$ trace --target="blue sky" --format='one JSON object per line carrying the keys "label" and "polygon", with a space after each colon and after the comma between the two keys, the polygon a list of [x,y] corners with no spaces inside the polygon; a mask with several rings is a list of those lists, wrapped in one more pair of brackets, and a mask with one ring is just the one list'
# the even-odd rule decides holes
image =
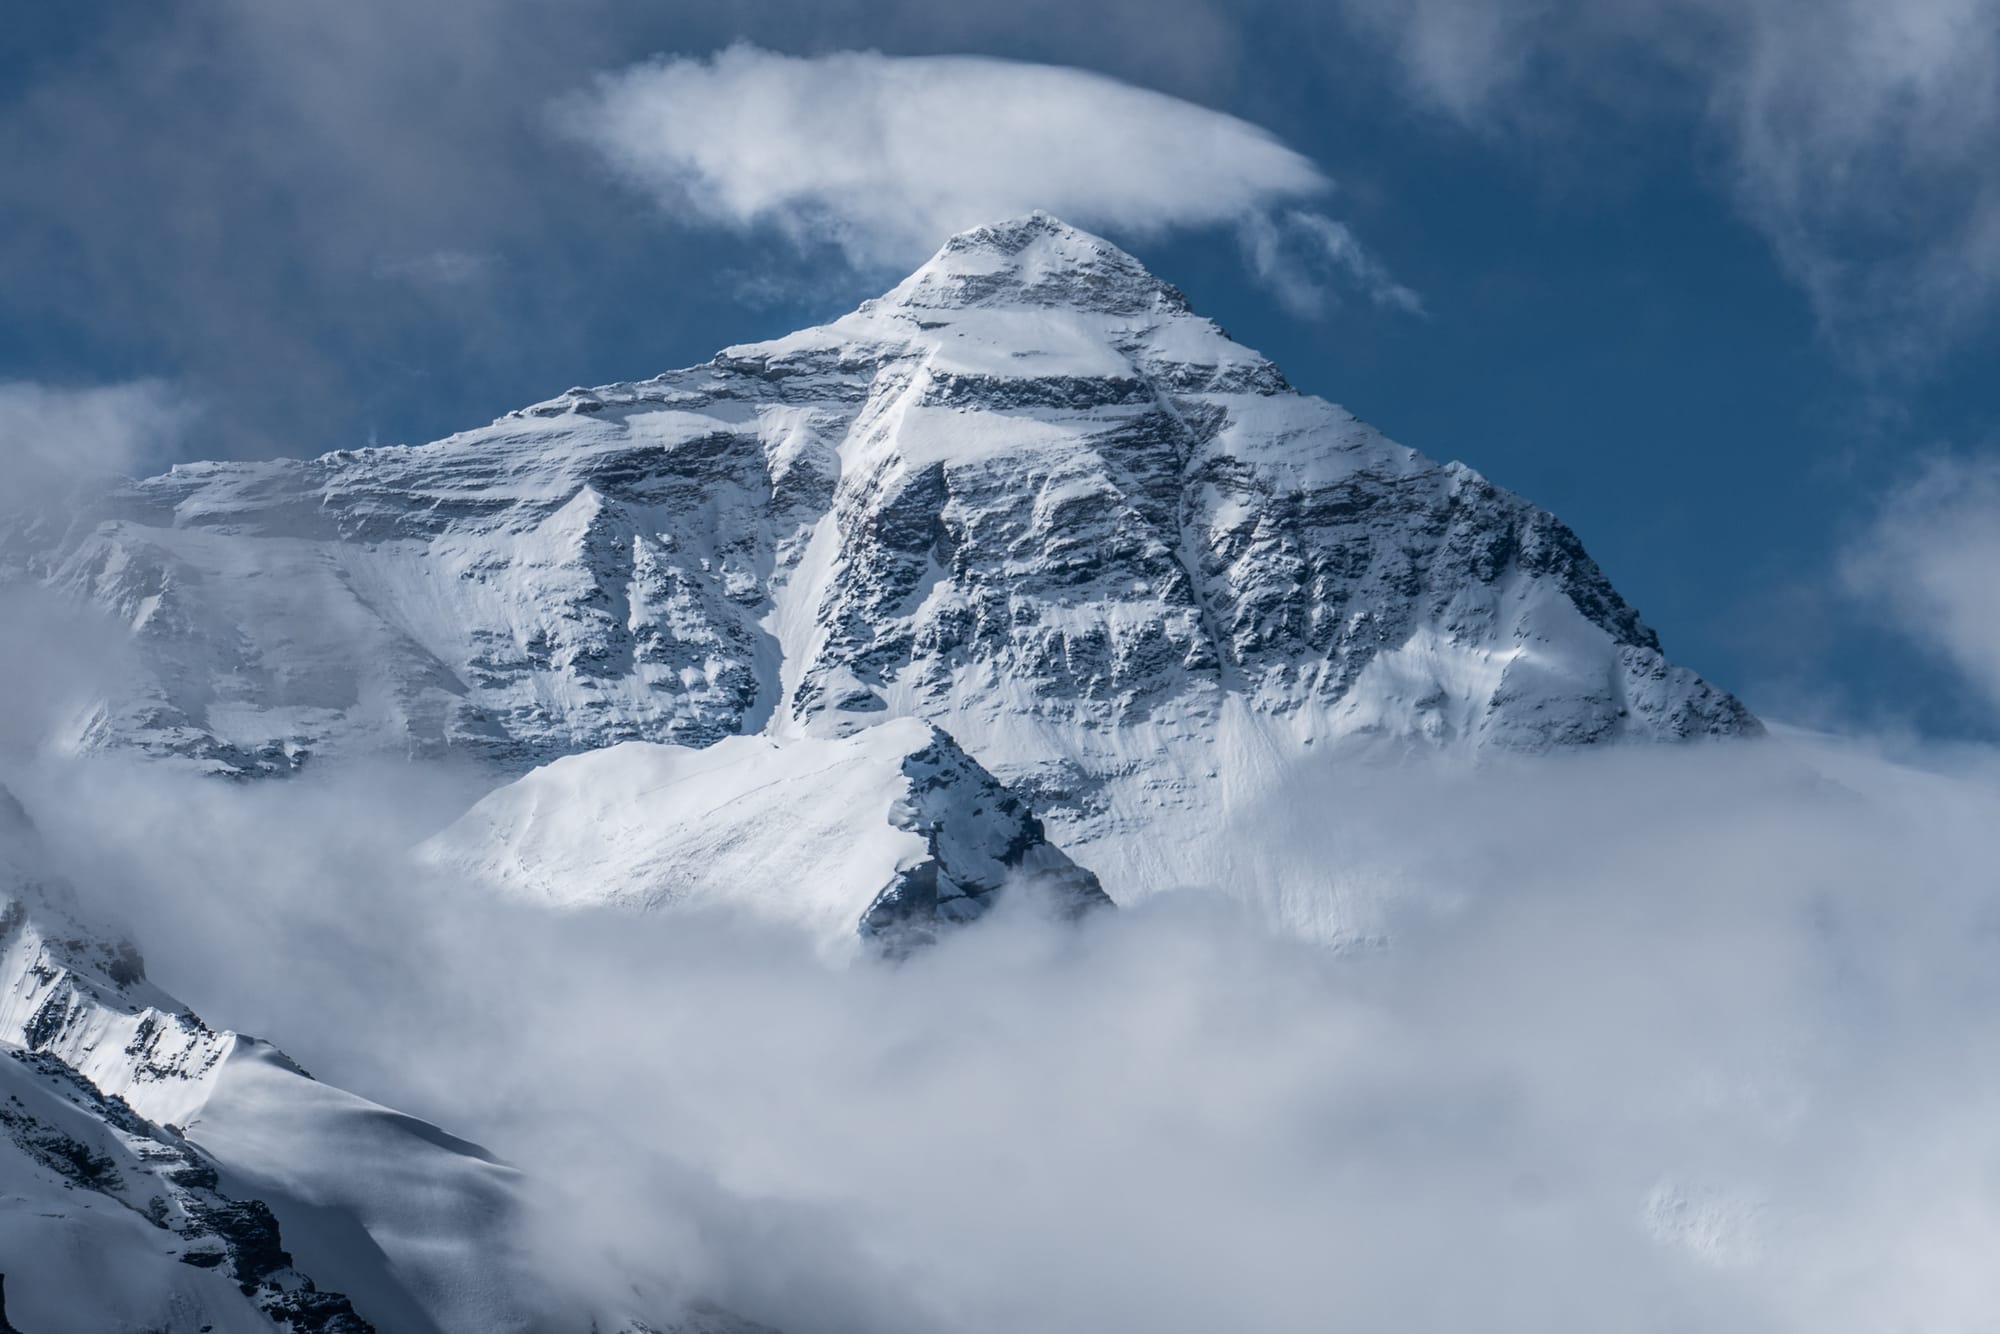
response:
{"label": "blue sky", "polygon": [[[615,5],[453,0],[413,9],[374,0],[297,11],[239,0],[22,8],[0,60],[0,138],[13,160],[0,188],[0,379],[66,390],[154,379],[194,414],[160,454],[249,456],[429,439],[578,384],[639,377],[842,311],[910,268],[912,238],[986,199],[1046,205],[1123,243],[1292,377],[1433,456],[1460,458],[1566,518],[1679,658],[1772,716],[1813,723],[1991,736],[1995,702],[1978,665],[1997,606],[1971,550],[1988,515],[1934,507],[1984,490],[2000,452],[2000,6],[1987,0],[1907,0],[1894,7],[1773,0],[1253,3]],[[902,79],[896,58],[959,54],[1094,72],[1043,87],[1010,66],[980,65],[996,104],[1060,146],[1095,125],[1101,170],[1035,179],[1036,158],[979,175],[998,149],[979,142],[851,194],[802,195],[740,178],[745,152],[793,133],[756,81],[715,79],[720,63],[671,64],[681,85],[645,88],[622,139],[576,127],[598,78],[654,57],[703,62],[738,41],[808,61],[770,67],[810,85],[781,176],[825,159],[827,124],[847,123],[854,50],[884,52],[869,78]],[[1325,250],[1260,281],[1248,260],[1253,222],[1303,209],[1350,230],[1376,274]],[[1928,623],[1867,566],[1893,559],[1942,588]],[[888,107],[898,122],[928,124],[953,93],[949,78]],[[1907,530],[1974,534],[1938,551],[1884,539]],[[1332,187],[1303,195],[1283,184],[1297,159]],[[1330,298],[1308,313],[1295,297],[1309,270]],[[1380,297],[1386,280],[1417,293],[1423,312]]]}

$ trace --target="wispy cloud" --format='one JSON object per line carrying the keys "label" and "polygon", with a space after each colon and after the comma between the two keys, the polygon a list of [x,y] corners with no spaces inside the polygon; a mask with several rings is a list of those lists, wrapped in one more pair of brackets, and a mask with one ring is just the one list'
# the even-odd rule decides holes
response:
{"label": "wispy cloud", "polygon": [[166,465],[197,414],[193,406],[165,380],[144,379],[104,386],[64,387],[25,381],[0,381],[0,485],[7,487],[6,503],[19,502],[35,484],[98,474],[135,475]]}
{"label": "wispy cloud", "polygon": [[1322,315],[1337,300],[1334,283],[1341,278],[1359,288],[1375,304],[1397,308],[1413,314],[1423,314],[1423,303],[1416,293],[1395,280],[1345,224],[1318,213],[1295,209],[1247,218],[1239,227],[1245,255],[1254,273],[1293,315],[1311,319]]}
{"label": "wispy cloud", "polygon": [[382,260],[375,268],[376,276],[389,280],[406,282],[419,287],[440,288],[460,287],[486,279],[498,265],[498,256],[453,248],[442,248],[398,259]]}
{"label": "wispy cloud", "polygon": [[1372,299],[1409,308],[1416,303],[1343,224],[1307,207],[1334,187],[1318,166],[1258,126],[1190,102],[1079,69],[975,57],[898,58],[866,51],[797,58],[739,44],[708,58],[667,58],[603,77],[558,109],[565,130],[597,151],[618,174],[680,216],[731,228],[771,227],[804,244],[835,244],[856,266],[887,268],[915,263],[953,232],[1041,207],[1080,225],[1143,237],[1189,227],[1242,229],[1255,272],[1296,312],[1323,312],[1339,284],[1356,285]]}
{"label": "wispy cloud", "polygon": [[[1826,0],[1619,0],[1595,5],[1556,0],[1343,0],[1347,15],[1390,47],[1409,87],[1428,104],[1485,131],[1544,125],[1553,111],[1627,115],[1666,109],[1704,123],[1722,149],[1722,178],[1746,220],[1767,238],[1781,266],[1808,296],[1830,343],[1856,368],[1875,376],[1921,373],[2000,308],[2000,195],[1992,164],[2000,159],[2000,0]],[[1664,83],[1675,92],[1634,95],[1634,88]]]}
{"label": "wispy cloud", "polygon": [[1941,653],[2000,712],[2000,460],[1933,460],[1917,477],[1894,493],[1864,536],[1849,549],[1841,571],[1849,589],[1883,609],[1898,626],[1922,644]]}

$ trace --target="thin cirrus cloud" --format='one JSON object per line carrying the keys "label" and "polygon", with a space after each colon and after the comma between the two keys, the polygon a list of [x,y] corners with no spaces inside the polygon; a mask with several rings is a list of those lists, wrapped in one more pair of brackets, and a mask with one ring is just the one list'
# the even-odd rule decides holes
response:
{"label": "thin cirrus cloud", "polygon": [[664,58],[604,76],[557,107],[562,130],[599,153],[613,171],[675,213],[727,228],[773,227],[801,244],[832,241],[857,268],[891,268],[918,262],[951,233],[1040,207],[1081,225],[1144,238],[1183,229],[1235,228],[1256,276],[1297,315],[1323,314],[1343,287],[1382,305],[1416,311],[1421,304],[1341,223],[1310,207],[1334,188],[1317,165],[1257,126],[1183,100],[1079,69],[979,57],[894,57],[871,51],[795,58],[739,43],[708,58]]}
{"label": "thin cirrus cloud", "polygon": [[[1989,323],[2000,306],[2000,199],[1992,164],[2000,159],[2000,0],[1602,0],[1340,0],[1343,13],[1387,48],[1401,81],[1417,100],[1484,132],[1535,132],[1551,124],[1550,112],[1652,116],[1663,111],[1699,122],[1716,147],[1717,180],[1809,301],[1830,344],[1850,365],[1872,375],[1921,375]],[[1665,96],[1631,97],[1633,87],[1667,88]]]}

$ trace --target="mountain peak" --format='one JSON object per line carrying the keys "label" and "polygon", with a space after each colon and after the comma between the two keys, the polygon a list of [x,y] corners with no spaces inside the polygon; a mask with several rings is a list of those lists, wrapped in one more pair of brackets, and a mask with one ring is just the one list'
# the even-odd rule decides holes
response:
{"label": "mountain peak", "polygon": [[940,253],[986,251],[1015,257],[1036,244],[1048,244],[1081,256],[1116,255],[1133,263],[1138,262],[1103,238],[1075,226],[1043,210],[1037,209],[1028,213],[966,229],[947,239]]}
{"label": "mountain peak", "polygon": [[1108,314],[1185,313],[1189,304],[1176,288],[1151,273],[1139,260],[1108,241],[1038,209],[1029,214],[976,227],[953,235],[925,264],[883,298],[883,305],[922,309],[1021,306],[1079,309]]}

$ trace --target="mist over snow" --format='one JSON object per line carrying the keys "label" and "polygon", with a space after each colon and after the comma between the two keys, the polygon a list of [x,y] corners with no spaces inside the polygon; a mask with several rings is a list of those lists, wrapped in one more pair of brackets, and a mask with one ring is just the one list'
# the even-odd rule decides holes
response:
{"label": "mist over snow", "polygon": [[72,387],[25,381],[0,380],[0,514],[61,505],[65,486],[89,477],[143,475],[166,465],[198,414],[193,404],[164,380],[146,379],[109,384]]}
{"label": "mist over snow", "polygon": [[[533,911],[483,885],[426,876],[406,850],[465,795],[425,770],[331,773],[270,786],[184,785],[105,759],[36,774],[34,807],[69,870],[130,924],[168,989],[284,1046],[323,1078],[452,1126],[528,1169],[548,1198],[530,1245],[556,1283],[591,1283],[608,1252],[790,1330],[1411,1329],[1973,1330],[2000,1296],[1985,1260],[2000,1229],[1990,1182],[2000,1163],[2000,985],[1990,961],[2000,924],[1990,871],[2000,850],[2000,757],[1982,749],[1892,757],[1862,742],[1792,734],[1776,743],[1592,754],[1451,771],[1313,772],[1244,832],[1267,857],[1323,867],[1324,897],[1268,903],[1253,884],[1189,887],[1077,925],[1052,922],[1024,900],[902,965],[827,966],[807,935],[720,911],[648,915]],[[1322,938],[1355,898],[1392,903],[1374,945],[1329,951]]]}

